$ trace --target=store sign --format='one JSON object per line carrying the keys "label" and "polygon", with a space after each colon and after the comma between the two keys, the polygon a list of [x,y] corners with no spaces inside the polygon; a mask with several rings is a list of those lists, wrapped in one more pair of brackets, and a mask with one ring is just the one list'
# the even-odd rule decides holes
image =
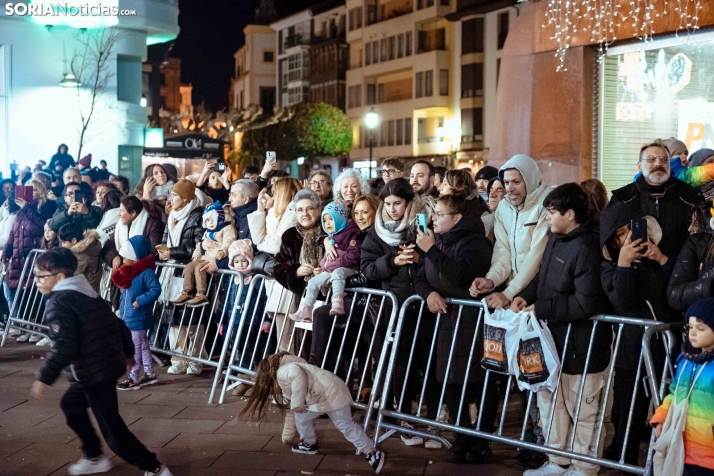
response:
{"label": "store sign", "polygon": [[702,148],[714,148],[714,103],[703,101],[680,101],[678,109],[679,116],[677,137],[683,138],[687,147],[690,152],[696,151]]}

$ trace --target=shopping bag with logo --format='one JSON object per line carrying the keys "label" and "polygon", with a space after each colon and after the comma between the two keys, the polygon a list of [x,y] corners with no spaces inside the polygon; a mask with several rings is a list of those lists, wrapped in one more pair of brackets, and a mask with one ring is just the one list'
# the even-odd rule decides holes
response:
{"label": "shopping bag with logo", "polygon": [[159,301],[169,303],[176,301],[179,297],[183,289],[184,279],[182,276],[174,276],[175,270],[176,269],[168,267],[163,267],[159,279],[162,289],[159,297]]}
{"label": "shopping bag with logo", "polygon": [[500,309],[490,312],[484,298],[482,302],[484,313],[484,350],[481,365],[484,369],[503,374],[515,375],[512,363],[516,358],[518,347],[518,331],[523,318],[523,312],[516,313],[508,309]]}
{"label": "shopping bag with logo", "polygon": [[517,357],[518,361],[517,380],[519,389],[536,392],[542,388],[554,391],[560,371],[560,361],[552,335],[546,325],[537,320],[533,313],[527,313],[519,330],[518,349]]}

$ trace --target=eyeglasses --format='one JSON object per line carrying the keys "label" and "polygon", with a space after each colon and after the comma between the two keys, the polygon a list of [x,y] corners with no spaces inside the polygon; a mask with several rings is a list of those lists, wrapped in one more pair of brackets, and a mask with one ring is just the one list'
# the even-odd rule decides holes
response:
{"label": "eyeglasses", "polygon": [[35,274],[35,279],[39,282],[37,283],[44,284],[46,281],[46,279],[57,275],[58,273],[53,273],[55,274],[39,275]]}
{"label": "eyeglasses", "polygon": [[323,186],[327,185],[327,181],[323,180],[318,180],[320,181],[310,181],[309,184],[311,187],[315,187],[319,185],[319,186]]}
{"label": "eyeglasses", "polygon": [[62,195],[65,197],[74,197],[75,191],[69,191],[65,193]]}
{"label": "eyeglasses", "polygon": [[668,163],[669,159],[669,157],[665,156],[648,156],[643,160],[645,161],[649,164],[653,164],[659,161],[661,163]]}
{"label": "eyeglasses", "polygon": [[319,209],[316,207],[308,207],[306,208],[300,208],[296,209],[296,214],[301,214],[299,215],[307,214],[311,214]]}
{"label": "eyeglasses", "polygon": [[390,177],[397,174],[398,173],[402,171],[395,169],[385,169],[387,170],[382,170],[382,176],[386,176]]}
{"label": "eyeglasses", "polygon": [[433,215],[435,218],[440,219],[448,215],[454,215],[457,213],[445,212],[435,212]]}

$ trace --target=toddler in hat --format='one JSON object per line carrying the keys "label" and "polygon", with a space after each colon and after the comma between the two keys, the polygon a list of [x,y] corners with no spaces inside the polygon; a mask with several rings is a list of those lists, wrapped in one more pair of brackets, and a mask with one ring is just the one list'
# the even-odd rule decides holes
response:
{"label": "toddler in hat", "polygon": [[[206,295],[207,289],[207,272],[203,270],[204,265],[211,260],[225,258],[228,254],[229,247],[236,239],[236,231],[232,224],[232,216],[229,204],[224,208],[219,200],[205,208],[203,215],[203,226],[205,230],[202,241],[198,245],[193,253],[192,260],[186,267],[184,274],[184,284],[182,292],[179,297],[173,304],[178,305],[187,305],[191,307],[201,307],[209,303]],[[214,247],[208,244],[218,242],[218,246]],[[191,293],[195,287],[196,293],[194,297]]]}
{"label": "toddler in hat", "polygon": [[331,260],[326,252],[319,265],[324,271],[309,280],[306,289],[306,293],[297,311],[288,316],[295,321],[311,321],[313,306],[322,287],[331,282],[332,288],[331,309],[329,314],[332,316],[344,314],[344,294],[346,278],[358,273],[361,251],[360,229],[354,222],[349,219],[349,212],[346,203],[342,201],[335,201],[326,205],[322,213],[322,228],[329,236],[331,244],[335,246],[337,253],[337,257]]}
{"label": "toddler in hat", "polygon": [[686,313],[687,323],[682,352],[677,360],[676,374],[670,385],[670,393],[655,412],[650,424],[656,429],[657,440],[653,447],[655,451],[653,462],[654,475],[667,475],[682,474],[686,476],[714,475],[714,362],[714,298],[707,298],[691,305]]}

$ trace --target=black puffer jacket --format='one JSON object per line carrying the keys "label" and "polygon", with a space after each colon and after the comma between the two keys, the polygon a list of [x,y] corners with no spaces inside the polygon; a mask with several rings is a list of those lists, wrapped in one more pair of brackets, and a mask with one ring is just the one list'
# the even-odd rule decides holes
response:
{"label": "black puffer jacket", "polygon": [[[469,220],[464,217],[450,232],[436,236],[437,242],[422,257],[422,261],[415,285],[417,293],[426,300],[433,291],[444,297],[472,299],[468,291],[470,285],[475,278],[485,276],[490,267],[493,245],[479,230],[478,224],[483,225],[479,217]],[[452,363],[447,379],[446,370],[459,312],[459,306],[448,305],[446,314],[442,315],[438,336],[436,370],[437,381],[442,384],[446,378],[449,384],[463,383],[480,311],[473,307],[464,307],[461,315]],[[470,383],[483,380],[483,373],[479,364],[483,350],[482,335],[479,335],[469,374],[467,378]]]}
{"label": "black puffer jacket", "polygon": [[399,306],[409,297],[416,293],[414,285],[418,269],[416,264],[398,266],[394,265],[394,259],[398,254],[400,248],[390,246],[379,237],[374,227],[371,226],[362,244],[360,265],[361,271],[367,279],[381,283],[381,289],[395,293]]}
{"label": "black puffer jacket", "polygon": [[[275,257],[274,276],[277,282],[300,298],[307,284],[304,278],[296,275],[297,269],[301,266],[300,259],[300,255],[304,241],[303,237],[298,231],[296,227],[292,227],[285,231],[282,237],[280,251]],[[316,239],[315,247],[322,249],[322,255],[324,255],[324,241],[327,235],[321,232]]]}
{"label": "black puffer jacket", "polygon": [[[553,336],[559,355],[563,356],[563,351],[568,325],[573,323],[565,358],[561,358],[564,373],[574,375],[583,374],[593,323],[589,318],[599,314],[608,312],[609,306],[601,285],[599,237],[596,226],[585,224],[565,235],[551,234],[548,240],[539,272],[519,296],[524,298],[528,304],[535,304],[535,315],[540,320],[545,320]],[[612,339],[611,326],[599,322],[594,339],[588,373],[603,372],[609,363],[610,353],[598,350],[610,347]]]}
{"label": "black puffer jacket", "polygon": [[650,186],[641,175],[635,182],[619,189],[614,191],[609,206],[622,201],[627,205],[639,210],[645,215],[655,217],[662,228],[663,236],[658,246],[663,253],[671,259],[675,259],[689,235],[688,229],[691,222],[690,208],[702,202],[702,197],[698,191],[683,181],[672,177],[661,186]]}
{"label": "black puffer jacket", "polygon": [[108,303],[94,291],[83,274],[60,281],[49,296],[45,314],[53,345],[35,379],[50,385],[55,381],[63,369],[67,370],[70,382],[87,387],[106,382],[115,382],[126,372],[126,359],[134,355],[134,346],[130,332],[122,320],[117,318],[111,310]]}
{"label": "black puffer jacket", "polygon": [[712,252],[714,245],[714,232],[708,231],[689,236],[678,256],[667,289],[667,295],[669,303],[673,308],[683,312],[693,303],[706,298],[714,297],[714,257]]}
{"label": "black puffer jacket", "polygon": [[[170,253],[170,259],[174,260],[181,263],[186,263],[190,262],[197,243],[201,241],[205,230],[202,226],[202,221],[203,207],[199,207],[191,211],[182,231],[178,246],[169,247]],[[162,243],[168,246],[169,232],[168,223],[163,234]]]}
{"label": "black puffer jacket", "polygon": [[[648,302],[651,306],[658,321],[673,322],[681,319],[681,315],[667,304],[666,289],[669,278],[666,273],[670,267],[661,265],[654,261],[644,258],[632,263],[630,267],[621,267],[616,263],[620,251],[607,244],[610,239],[616,235],[618,229],[629,224],[631,220],[643,217],[642,212],[618,203],[602,212],[600,218],[600,244],[604,256],[601,265],[601,282],[616,315],[646,319],[653,319]],[[623,329],[615,366],[619,368],[636,369],[640,360],[642,337],[645,329],[639,326],[625,325]]]}

